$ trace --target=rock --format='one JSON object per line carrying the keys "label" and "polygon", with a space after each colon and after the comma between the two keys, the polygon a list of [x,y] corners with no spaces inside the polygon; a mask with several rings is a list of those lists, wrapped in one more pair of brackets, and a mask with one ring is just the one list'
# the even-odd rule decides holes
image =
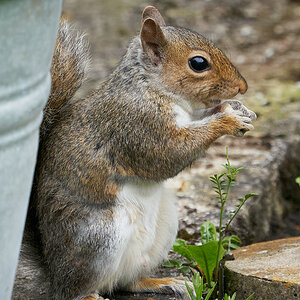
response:
{"label": "rock", "polygon": [[[180,224],[179,231],[181,237],[185,238],[189,237],[196,240],[199,236],[199,227],[205,221],[210,221],[217,225],[220,211],[217,199],[208,178],[215,173],[219,173],[225,170],[221,165],[226,162],[225,151],[225,145],[229,147],[229,153],[231,164],[236,167],[244,167],[237,177],[237,183],[231,190],[228,201],[226,214],[229,215],[229,211],[235,208],[238,199],[248,193],[255,193],[259,195],[249,200],[240,212],[231,227],[231,231],[239,235],[245,244],[271,239],[274,232],[285,226],[284,216],[293,208],[294,203],[299,203],[300,195],[300,190],[294,179],[299,175],[300,165],[299,151],[300,147],[300,136],[293,133],[291,128],[291,136],[287,138],[260,137],[246,136],[242,139],[227,137],[220,139],[209,149],[205,158],[196,162],[191,169],[186,170],[173,179],[168,181],[167,186],[175,192],[180,193],[178,200]],[[183,192],[178,192],[177,189],[184,181],[189,182]],[[192,185],[195,189],[189,189]]]}
{"label": "rock", "polygon": [[245,299],[254,292],[255,294],[253,299],[262,300],[300,299],[300,237],[283,239],[255,244],[237,249],[233,251],[235,260],[225,262],[225,282],[226,290],[231,294],[237,291],[237,299]]}
{"label": "rock", "polygon": [[300,168],[300,158],[298,154],[300,147],[300,136],[293,136],[288,139],[276,139],[271,142],[270,152],[266,154],[265,159],[253,169],[253,162],[249,161],[245,164],[246,168],[243,175],[248,182],[248,187],[246,191],[238,185],[238,193],[248,193],[249,190],[260,195],[249,201],[233,223],[233,228],[247,244],[260,241],[271,239],[273,233],[284,226],[284,217],[289,211],[293,210],[293,201],[299,204],[300,194],[300,190],[295,182],[295,179]]}

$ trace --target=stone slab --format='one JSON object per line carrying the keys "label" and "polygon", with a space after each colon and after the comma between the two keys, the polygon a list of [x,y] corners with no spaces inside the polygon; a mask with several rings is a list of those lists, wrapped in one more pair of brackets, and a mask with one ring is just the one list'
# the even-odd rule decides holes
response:
{"label": "stone slab", "polygon": [[235,260],[226,262],[225,267],[225,279],[227,290],[232,293],[237,291],[237,299],[246,299],[252,292],[256,293],[253,299],[262,300],[300,299],[300,237],[293,237],[295,238],[282,239],[266,242],[254,244],[233,251]]}

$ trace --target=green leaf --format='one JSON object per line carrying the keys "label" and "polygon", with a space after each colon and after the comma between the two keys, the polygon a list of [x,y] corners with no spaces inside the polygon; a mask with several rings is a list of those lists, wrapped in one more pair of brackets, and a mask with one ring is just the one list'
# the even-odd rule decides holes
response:
{"label": "green leaf", "polygon": [[205,298],[205,300],[209,300],[209,299],[215,288],[217,283],[214,283],[212,286],[212,287],[208,293]]}
{"label": "green leaf", "polygon": [[245,200],[245,201],[250,198],[256,196],[258,196],[258,194],[252,193],[248,193],[250,194],[246,194],[244,198]]}
{"label": "green leaf", "polygon": [[173,263],[168,260],[168,261],[163,262],[162,266],[163,265],[165,267],[176,267]]}
{"label": "green leaf", "polygon": [[223,247],[229,251],[235,249],[239,248],[239,243],[240,245],[241,241],[238,236],[234,235],[230,236],[227,236],[223,238],[222,243]]}
{"label": "green leaf", "polygon": [[176,267],[179,268],[181,265],[182,267],[183,262],[181,260],[177,259],[171,259],[168,261]]}
{"label": "green leaf", "polygon": [[222,243],[223,247],[229,251],[234,250],[239,248],[240,246],[234,243],[229,242],[227,243]]}
{"label": "green leaf", "polygon": [[245,300],[249,300],[253,298],[251,297],[253,297],[255,293],[253,293]]}
{"label": "green leaf", "polygon": [[188,266],[184,266],[177,268],[183,273],[181,274],[185,275],[191,271],[190,267]]}
{"label": "green leaf", "polygon": [[224,300],[235,300],[236,298],[236,291],[232,296],[228,296],[227,293],[225,293],[224,298]]}
{"label": "green leaf", "polygon": [[241,243],[241,242],[240,238],[236,235],[230,235],[232,236],[228,236],[230,237],[232,242],[239,244]]}
{"label": "green leaf", "polygon": [[193,259],[192,255],[190,253],[187,248],[186,242],[184,240],[180,239],[176,239],[172,249],[176,252],[187,258],[190,261],[194,260]]}
{"label": "green leaf", "polygon": [[297,177],[296,179],[296,183],[298,183],[300,187],[300,177]]}
{"label": "green leaf", "polygon": [[[199,279],[199,284],[198,284],[196,292],[197,298],[202,299],[203,288],[204,286],[203,281],[203,277],[201,277],[201,280],[199,277],[200,281]],[[199,272],[198,275],[200,278]]]}
{"label": "green leaf", "polygon": [[195,273],[192,279],[193,285],[195,291],[196,297],[197,300],[200,299],[202,299],[203,286],[204,286],[203,282],[203,278],[201,277],[200,276],[198,272],[196,273]]}
{"label": "green leaf", "polygon": [[[210,283],[212,279],[212,274],[216,264],[218,252],[218,242],[216,241],[212,241],[200,246],[189,245],[187,248],[190,253],[193,257],[204,273],[207,281],[210,285]],[[223,247],[224,246],[221,246],[220,253],[220,260],[222,259],[225,252],[226,252]]]}
{"label": "green leaf", "polygon": [[187,281],[185,279],[185,282],[186,288],[191,298],[191,300],[196,300],[194,294],[189,285]]}
{"label": "green leaf", "polygon": [[205,244],[211,241],[216,241],[217,237],[216,229],[213,223],[210,222],[206,222],[202,224],[200,229],[201,235],[201,240],[202,244]]}
{"label": "green leaf", "polygon": [[175,246],[186,246],[186,241],[182,239],[177,238],[174,243]]}
{"label": "green leaf", "polygon": [[224,237],[222,242],[227,242],[231,241],[229,242],[239,244],[241,243],[241,241],[239,237],[235,235],[230,235],[232,236],[228,236]]}

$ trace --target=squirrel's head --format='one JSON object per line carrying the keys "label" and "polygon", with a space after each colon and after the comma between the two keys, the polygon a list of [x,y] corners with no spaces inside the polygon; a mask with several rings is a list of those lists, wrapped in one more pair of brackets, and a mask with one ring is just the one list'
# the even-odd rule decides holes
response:
{"label": "squirrel's head", "polygon": [[153,69],[157,69],[160,75],[161,82],[168,91],[181,96],[193,103],[197,103],[202,102],[207,104],[212,100],[221,100],[231,98],[235,96],[239,93],[244,94],[247,89],[247,84],[245,80],[236,69],[222,51],[201,35],[188,29],[169,26],[166,26],[164,19],[156,8],[152,6],[147,6],[143,13],[140,37],[144,54]]}

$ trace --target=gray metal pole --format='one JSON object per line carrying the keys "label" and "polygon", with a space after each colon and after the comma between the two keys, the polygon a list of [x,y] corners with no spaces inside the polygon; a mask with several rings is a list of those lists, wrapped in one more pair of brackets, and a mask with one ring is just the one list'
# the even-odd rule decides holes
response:
{"label": "gray metal pole", "polygon": [[36,159],[38,144],[39,128],[42,118],[42,110],[47,100],[50,88],[50,76],[49,72],[63,0],[0,0],[0,299],[10,299],[12,290],[24,225]]}

